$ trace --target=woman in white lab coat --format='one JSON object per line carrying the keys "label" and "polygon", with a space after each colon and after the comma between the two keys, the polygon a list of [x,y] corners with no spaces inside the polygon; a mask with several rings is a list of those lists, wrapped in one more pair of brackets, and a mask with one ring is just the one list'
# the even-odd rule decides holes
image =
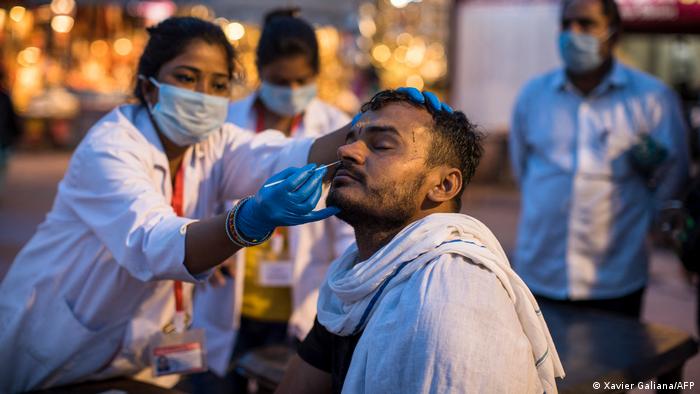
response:
{"label": "woman in white lab coat", "polygon": [[[271,174],[290,166],[302,166],[308,161],[329,162],[335,158],[335,148],[344,138],[344,130],[323,139],[287,139],[279,132],[268,132],[253,136],[225,123],[235,55],[223,32],[214,24],[193,18],[170,18],[149,29],[150,39],[139,62],[139,79],[135,91],[140,104],[119,106],[97,123],[76,149],[48,216],[14,261],[0,288],[0,392],[15,392],[119,375],[149,375],[148,345],[159,333],[184,330],[191,305],[191,284],[205,280],[210,269],[241,248],[263,241],[275,228],[322,219],[334,213],[333,209],[311,212],[320,197],[322,171],[312,172],[313,166],[286,170],[269,181],[280,179],[284,182],[267,188],[259,188]],[[214,211],[225,201],[241,198],[256,194],[222,215]]]}
{"label": "woman in white lab coat", "polygon": [[[277,261],[278,265],[291,264],[291,269],[279,269],[275,284],[266,283],[264,268],[256,258],[262,253],[256,249],[240,252],[227,263],[231,266],[237,260],[236,274],[219,288],[198,288],[195,300],[195,324],[205,327],[212,339],[209,344],[210,368],[221,377],[225,373],[235,345],[235,357],[253,348],[273,344],[285,343],[288,337],[303,340],[313,325],[319,288],[324,278],[328,265],[354,241],[354,233],[351,227],[334,216],[323,221],[288,228],[284,235],[288,237],[289,260],[283,262]],[[286,136],[296,138],[316,138],[336,130],[349,122],[349,117],[337,108],[318,99],[316,81],[319,71],[319,53],[318,44],[313,27],[296,15],[297,9],[274,10],[266,16],[257,49],[256,66],[262,83],[256,92],[230,105],[227,121],[253,133],[269,129],[281,130]],[[225,300],[237,312],[228,327],[216,312]],[[210,383],[206,390],[213,390]],[[199,382],[194,387],[205,385]],[[242,314],[240,321],[235,318]]]}
{"label": "woman in white lab coat", "polygon": [[[317,138],[340,128],[351,120],[343,111],[318,99],[316,80],[318,76],[320,59],[317,39],[312,26],[297,16],[298,9],[276,10],[267,15],[257,48],[256,66],[261,82],[258,91],[230,105],[228,121],[244,129],[259,132],[268,129],[279,130],[289,137],[300,138]],[[322,221],[288,228],[290,240],[290,252],[293,262],[291,294],[292,308],[288,330],[290,336],[302,340],[311,329],[316,311],[317,291],[323,280],[328,265],[344,251],[354,240],[354,232],[351,227],[337,218],[332,217]]]}

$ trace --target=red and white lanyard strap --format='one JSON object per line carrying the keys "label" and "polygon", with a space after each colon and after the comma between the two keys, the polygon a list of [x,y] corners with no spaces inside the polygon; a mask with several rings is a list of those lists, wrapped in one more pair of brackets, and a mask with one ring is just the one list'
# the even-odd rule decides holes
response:
{"label": "red and white lanyard strap", "polygon": [[[186,329],[186,314],[184,306],[183,291],[183,285],[181,281],[174,281],[175,310],[176,308],[175,316],[173,321],[175,332],[180,333],[184,332]],[[171,202],[171,205],[178,216],[184,216],[183,212],[184,196],[184,161],[179,167],[176,174]]]}

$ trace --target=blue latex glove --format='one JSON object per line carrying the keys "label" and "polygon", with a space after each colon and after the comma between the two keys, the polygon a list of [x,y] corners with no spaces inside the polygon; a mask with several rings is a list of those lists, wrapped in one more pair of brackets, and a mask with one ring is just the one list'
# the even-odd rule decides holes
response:
{"label": "blue latex glove", "polygon": [[[434,112],[444,111],[448,113],[454,113],[453,109],[448,105],[446,103],[440,102],[436,95],[431,92],[427,91],[422,92],[415,88],[411,87],[401,87],[395,90],[397,91],[406,94],[412,101],[430,108]],[[351,120],[351,125],[354,126],[364,113],[360,112]]]}
{"label": "blue latex glove", "polygon": [[261,239],[277,227],[282,226],[290,226],[322,220],[341,211],[337,208],[330,207],[317,211],[313,211],[322,195],[322,179],[327,170],[312,171],[316,168],[316,164],[309,164],[301,168],[288,168],[276,174],[267,180],[265,184],[284,179],[282,183],[267,187],[261,187],[254,197],[244,203],[237,215],[236,225],[239,231],[248,239]]}
{"label": "blue latex glove", "polygon": [[436,112],[443,111],[450,113],[454,112],[452,108],[448,105],[444,103],[440,102],[436,95],[431,92],[427,91],[422,92],[415,88],[411,87],[402,87],[395,90],[408,95],[411,100],[417,103],[422,104]]}

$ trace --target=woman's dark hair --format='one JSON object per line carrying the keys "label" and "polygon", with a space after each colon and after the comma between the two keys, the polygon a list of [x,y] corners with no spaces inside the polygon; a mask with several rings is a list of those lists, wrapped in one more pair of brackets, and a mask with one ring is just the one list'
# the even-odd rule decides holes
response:
{"label": "woman's dark hair", "polygon": [[257,49],[256,65],[259,70],[281,58],[299,55],[305,56],[315,73],[319,73],[319,52],[317,39],[313,27],[304,20],[298,17],[299,9],[295,8],[273,10],[264,17],[264,25]]}
{"label": "woman's dark hair", "polygon": [[[180,55],[192,41],[200,40],[212,45],[220,45],[225,51],[229,78],[233,78],[235,63],[235,51],[221,28],[217,25],[204,20],[192,17],[171,17],[154,26],[147,28],[149,39],[140,58],[136,74],[145,78],[156,77],[162,65]],[[141,103],[146,103],[141,91],[142,80],[137,77],[134,93]]]}

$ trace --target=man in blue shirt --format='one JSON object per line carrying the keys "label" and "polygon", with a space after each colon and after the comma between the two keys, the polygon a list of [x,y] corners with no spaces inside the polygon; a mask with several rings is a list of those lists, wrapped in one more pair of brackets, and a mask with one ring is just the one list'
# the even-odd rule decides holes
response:
{"label": "man in blue shirt", "polygon": [[522,210],[514,267],[535,294],[543,298],[584,304],[639,318],[643,291],[646,285],[649,254],[646,236],[655,214],[662,203],[675,195],[688,176],[687,133],[677,98],[671,90],[653,77],[623,65],[613,58],[613,50],[620,33],[621,20],[616,4],[611,0],[564,0],[562,6],[559,46],[564,67],[535,78],[526,84],[517,100],[511,125],[510,152],[515,174],[522,190]]}

